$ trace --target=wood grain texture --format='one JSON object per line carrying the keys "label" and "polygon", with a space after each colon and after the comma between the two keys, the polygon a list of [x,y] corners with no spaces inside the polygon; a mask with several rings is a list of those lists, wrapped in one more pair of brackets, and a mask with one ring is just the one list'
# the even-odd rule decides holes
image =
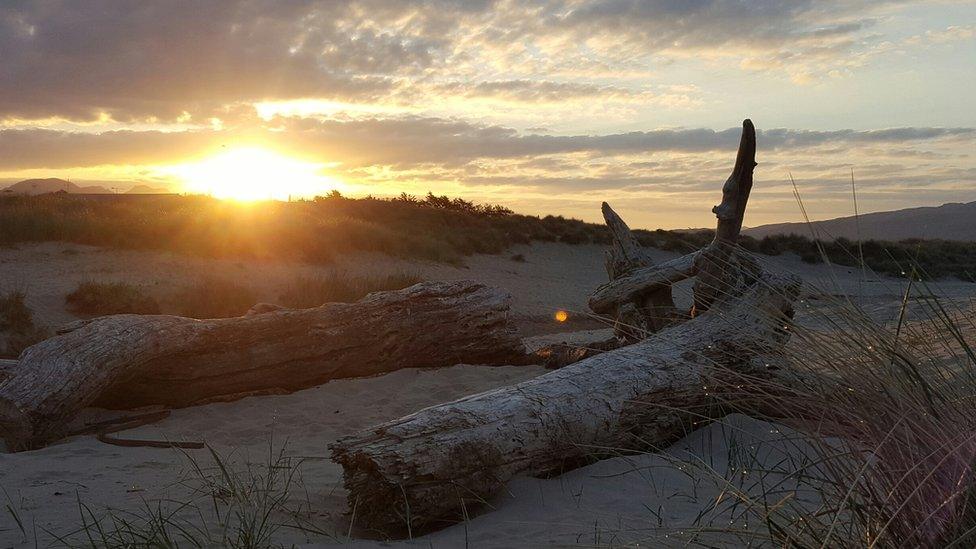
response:
{"label": "wood grain texture", "polygon": [[[652,333],[662,329],[673,322],[676,310],[670,286],[647,287],[642,292],[636,292],[625,300],[619,300],[613,305],[606,308],[603,314],[613,314],[615,335],[623,342],[632,343],[642,338],[647,333]],[[625,222],[607,203],[603,202],[601,208],[605,222],[611,233],[611,245],[606,254],[606,270],[611,281],[627,277],[633,271],[652,267],[654,262]]]}
{"label": "wood grain texture", "polygon": [[636,344],[599,354],[529,381],[432,407],[344,438],[330,446],[333,459],[343,466],[350,508],[356,508],[356,522],[391,536],[433,528],[460,520],[469,509],[493,496],[514,475],[543,475],[600,455],[603,448],[627,449],[667,443],[683,433],[697,414],[708,414],[710,406],[705,379],[725,369],[752,368],[753,358],[781,345],[788,336],[783,327],[799,285],[795,279],[766,276],[762,283],[752,285],[738,299],[728,300],[695,319],[665,329]]}
{"label": "wood grain texture", "polygon": [[117,409],[148,405],[185,406],[214,397],[299,390],[337,378],[374,375],[403,368],[448,366],[459,363],[508,364],[523,362],[526,354],[509,315],[510,297],[501,291],[474,282],[422,283],[400,291],[374,293],[353,304],[335,303],[311,309],[281,309],[235,318],[204,320],[158,315],[116,315],[75,323],[54,337],[25,350],[0,387],[0,432],[10,451],[37,447],[64,436],[67,422],[83,407],[94,404]]}
{"label": "wood grain texture", "polygon": [[666,288],[669,292],[672,284],[691,277],[695,274],[694,267],[697,256],[700,252],[690,254],[659,264],[633,270],[625,275],[602,285],[591,293],[588,305],[594,312],[602,314],[612,311],[614,307],[623,302],[631,301],[642,294],[654,289]]}
{"label": "wood grain texture", "polygon": [[753,184],[753,176],[757,146],[755,129],[752,121],[747,119],[743,121],[743,127],[734,167],[731,174],[723,186],[722,202],[713,208],[717,220],[716,233],[713,240],[695,259],[694,269],[696,277],[693,289],[693,314],[698,314],[708,309],[712,303],[735,287],[736,283],[734,275],[737,271],[731,263],[743,222],[746,207]]}

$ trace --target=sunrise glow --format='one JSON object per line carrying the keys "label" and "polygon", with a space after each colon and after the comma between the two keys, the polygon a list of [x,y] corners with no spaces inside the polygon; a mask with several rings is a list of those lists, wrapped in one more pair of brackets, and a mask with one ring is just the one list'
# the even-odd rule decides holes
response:
{"label": "sunrise glow", "polygon": [[274,199],[279,200],[313,196],[338,187],[333,179],[321,174],[322,164],[303,161],[280,154],[270,150],[257,147],[243,147],[230,149],[199,161],[175,166],[166,171],[183,181],[185,192],[210,195],[219,198],[247,201]]}

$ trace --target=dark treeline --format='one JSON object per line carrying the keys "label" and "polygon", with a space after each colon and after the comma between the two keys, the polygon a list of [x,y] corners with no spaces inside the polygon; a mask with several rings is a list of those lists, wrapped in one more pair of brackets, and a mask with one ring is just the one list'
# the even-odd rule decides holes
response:
{"label": "dark treeline", "polygon": [[[513,245],[540,241],[573,244],[606,244],[610,240],[605,226],[557,216],[540,217],[517,214],[502,206],[476,204],[466,200],[430,194],[423,198],[404,194],[392,199],[370,197],[353,199],[336,192],[307,201],[240,204],[199,196],[147,196],[137,200],[90,200],[81,195],[8,196],[0,198],[0,246],[25,242],[60,241],[128,249],[164,250],[209,257],[289,259],[318,263],[329,262],[339,254],[361,251],[455,263],[474,253],[500,253]],[[859,266],[862,253],[865,265],[875,272],[898,276],[914,268],[930,279],[950,276],[976,281],[976,242],[926,240],[894,242],[864,241],[861,245],[846,239],[821,241],[798,235],[776,235],[759,239],[743,236],[740,242],[745,249],[767,255],[792,253],[809,263],[829,262],[846,266]],[[693,252],[712,239],[711,230],[686,231],[638,230],[636,234],[643,245],[681,253]]]}

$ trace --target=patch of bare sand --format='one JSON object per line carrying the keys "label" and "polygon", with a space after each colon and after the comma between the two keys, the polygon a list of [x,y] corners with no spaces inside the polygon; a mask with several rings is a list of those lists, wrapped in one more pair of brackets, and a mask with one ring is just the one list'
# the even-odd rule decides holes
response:
{"label": "patch of bare sand", "polygon": [[[288,455],[305,459],[301,468],[303,488],[294,493],[296,500],[305,499],[305,488],[316,514],[315,523],[326,531],[347,532],[342,516],[346,511],[345,493],[341,486],[341,468],[328,459],[327,445],[339,437],[380,422],[399,417],[425,407],[534,377],[544,371],[539,367],[495,367],[462,365],[436,370],[407,369],[378,377],[335,381],[293,394],[244,398],[237,402],[211,404],[172,411],[172,415],[159,423],[124,432],[125,438],[137,438],[204,441],[237,466],[267,463],[269,447],[284,448]],[[192,475],[189,459],[178,450],[118,447],[104,444],[89,436],[78,436],[37,451],[0,455],[0,494],[0,510],[9,503],[29,528],[31,545],[35,525],[41,541],[51,539],[47,531],[63,536],[82,523],[79,500],[103,517],[106,508],[137,510],[147,501],[188,501],[193,495],[180,481]],[[0,548],[26,542],[10,513],[0,512]],[[200,463],[211,463],[206,450],[188,450]],[[88,418],[117,416],[119,412],[88,410]]]}
{"label": "patch of bare sand", "polygon": [[[230,280],[253,289],[258,301],[276,303],[283,290],[296,279],[312,277],[336,269],[354,276],[407,272],[428,280],[475,280],[506,290],[514,296],[513,309],[522,327],[529,333],[566,331],[567,327],[593,328],[601,325],[585,317],[587,291],[606,281],[601,247],[541,243],[512,250],[525,256],[525,262],[512,261],[509,254],[471,256],[460,266],[394,258],[379,254],[353,254],[323,265],[276,261],[249,261],[192,257],[166,252],[115,250],[61,243],[41,243],[0,249],[0,291],[15,289],[23,290],[39,324],[53,328],[77,319],[64,307],[64,297],[84,281],[121,282],[143,286],[160,301],[164,313],[176,313],[172,297],[179,289],[207,277]],[[554,312],[561,309],[570,311],[570,321],[561,326],[553,320]]]}

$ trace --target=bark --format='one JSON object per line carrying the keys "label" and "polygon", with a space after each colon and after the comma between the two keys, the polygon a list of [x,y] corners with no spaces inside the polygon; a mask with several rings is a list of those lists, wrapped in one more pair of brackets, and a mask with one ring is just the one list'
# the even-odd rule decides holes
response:
{"label": "bark", "polygon": [[17,359],[0,359],[0,383],[1,383],[11,376],[11,371],[17,364]]}
{"label": "bark", "polygon": [[[636,293],[623,303],[610,308],[606,312],[613,313],[615,322],[614,327],[615,333],[620,340],[632,343],[643,338],[646,334],[658,331],[670,324],[676,315],[676,311],[670,287],[653,287],[642,292]],[[612,240],[606,256],[606,270],[611,281],[625,276],[632,271],[652,266],[653,262],[623,219],[605,202],[602,205],[602,212],[607,226],[611,232]]]}
{"label": "bark", "polygon": [[635,270],[623,276],[609,282],[596,289],[589,298],[589,307],[596,313],[605,314],[621,303],[633,300],[641,294],[657,288],[665,288],[669,291],[673,283],[689,278],[694,276],[694,266],[697,255],[701,252],[696,252],[659,264]]}
{"label": "bark", "polygon": [[403,368],[448,366],[459,363],[514,364],[525,360],[525,351],[509,315],[510,297],[500,291],[473,282],[423,283],[400,291],[374,293],[353,304],[335,303],[311,309],[257,311],[245,317],[201,320],[170,316],[117,315],[75,323],[56,336],[24,350],[7,381],[0,382],[0,434],[12,451],[38,447],[65,435],[68,423],[81,408],[93,404],[116,409],[147,405],[184,406],[210,399],[268,391],[297,390],[337,378],[374,375]]}
{"label": "bark", "polygon": [[565,342],[546,345],[535,352],[541,363],[546,369],[558,369],[598,354],[617,348],[621,346],[617,337],[611,337],[580,343],[569,343]]}
{"label": "bark", "polygon": [[743,122],[743,129],[733,170],[723,187],[723,197],[721,203],[712,209],[717,218],[716,234],[712,242],[703,249],[661,264],[644,266],[610,276],[610,281],[597,289],[590,297],[589,306],[597,314],[610,314],[646,295],[660,295],[675,282],[694,277],[692,316],[704,312],[717,300],[748,284],[758,271],[754,261],[736,247],[753,181],[756,150],[756,133],[752,122],[748,119]]}
{"label": "bark", "polygon": [[746,207],[753,183],[753,172],[756,165],[756,136],[755,129],[751,121],[747,119],[743,121],[743,129],[733,170],[723,187],[723,195],[721,203],[712,209],[717,218],[716,234],[712,242],[702,250],[695,260],[694,267],[696,278],[693,290],[694,302],[692,314],[698,314],[708,309],[712,303],[730,291],[736,284],[735,275],[738,271],[730,265],[743,221]]}
{"label": "bark", "polygon": [[712,375],[754,368],[754,357],[774,351],[785,341],[784,318],[792,313],[791,304],[799,287],[796,280],[766,276],[762,283],[754,284],[737,299],[724,301],[711,311],[685,323],[665,329],[636,344],[599,354],[529,381],[436,406],[341,439],[331,446],[333,459],[343,466],[350,509],[355,509],[355,523],[391,536],[419,531],[462,519],[471,507],[487,500],[515,475],[543,475],[601,455],[601,449],[645,449],[670,442],[692,424],[689,415],[708,414],[712,404],[706,387]]}

